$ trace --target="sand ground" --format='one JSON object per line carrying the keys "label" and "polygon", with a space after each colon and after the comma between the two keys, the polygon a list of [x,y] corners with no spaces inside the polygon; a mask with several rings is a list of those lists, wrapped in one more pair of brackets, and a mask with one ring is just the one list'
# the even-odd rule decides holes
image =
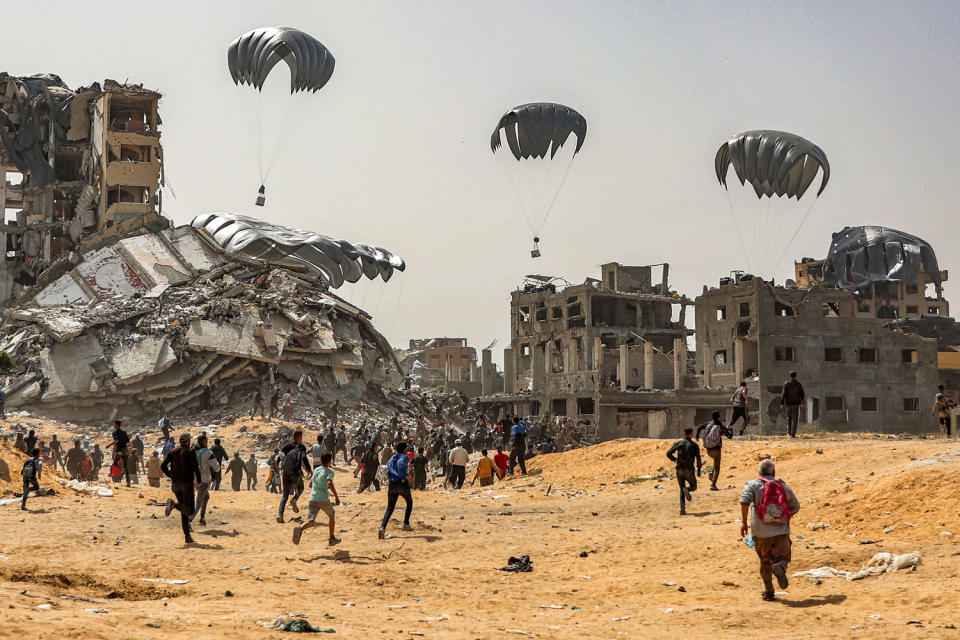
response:
{"label": "sand ground", "polygon": [[[956,485],[960,470],[960,443],[863,437],[727,441],[719,492],[706,491],[706,472],[685,517],[680,517],[674,479],[640,479],[670,471],[666,441],[622,440],[535,460],[541,474],[506,480],[493,488],[415,493],[414,533],[401,532],[396,515],[385,541],[375,536],[386,492],[357,494],[351,471],[339,465],[336,480],[344,502],[338,509],[340,546],[328,548],[324,529],[308,531],[299,547],[291,543],[291,526],[274,522],[278,496],[263,492],[214,492],[207,527],[196,527],[197,544],[184,546],[177,516],[163,517],[167,489],[119,488],[114,498],[93,498],[65,490],[56,496],[30,500],[28,513],[11,504],[0,508],[0,638],[258,638],[291,636],[257,626],[257,621],[295,613],[343,638],[674,638],[684,634],[721,638],[959,638],[960,530]],[[756,556],[739,538],[739,491],[765,453],[776,457],[778,474],[793,487],[804,506],[793,520],[794,548],[791,572],[825,565],[856,570],[877,551],[924,553],[920,568],[856,581],[795,579],[776,604],[761,602]],[[515,575],[499,571],[510,555],[530,554],[535,572]],[[0,474],[15,482],[20,460],[6,446]],[[141,577],[189,581],[182,585],[141,581]],[[810,530],[806,523],[830,523],[826,529]]]}

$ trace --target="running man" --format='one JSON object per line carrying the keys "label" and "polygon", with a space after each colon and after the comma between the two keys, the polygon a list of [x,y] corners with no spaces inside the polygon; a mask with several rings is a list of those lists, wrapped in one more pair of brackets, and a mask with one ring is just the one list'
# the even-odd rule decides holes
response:
{"label": "running man", "polygon": [[388,494],[388,503],[378,533],[379,539],[384,539],[387,525],[394,511],[399,497],[403,497],[406,504],[402,530],[407,531],[413,531],[410,521],[413,507],[413,503],[410,486],[409,458],[406,453],[406,442],[398,442],[395,446],[396,453],[387,463],[389,479]]}
{"label": "running man", "polygon": [[329,536],[328,542],[331,547],[342,541],[335,536],[335,511],[330,502],[330,495],[332,491],[336,506],[340,506],[340,499],[333,483],[334,471],[331,466],[333,454],[329,452],[321,454],[320,464],[314,468],[311,483],[311,492],[309,497],[307,522],[301,526],[293,527],[293,543],[299,545],[303,532],[317,525],[315,521],[321,510],[328,516]]}
{"label": "running man", "polygon": [[716,484],[720,474],[720,467],[722,455],[722,440],[724,436],[731,438],[733,435],[732,431],[723,425],[721,420],[719,411],[713,411],[711,421],[699,427],[696,433],[696,439],[700,441],[701,433],[705,430],[702,442],[707,451],[708,456],[712,459],[713,464],[710,476],[711,485],[710,490],[715,491],[719,490]]}
{"label": "running man", "polygon": [[[684,429],[684,438],[676,442],[666,454],[669,459],[676,464],[676,476],[680,490],[680,515],[686,515],[685,502],[693,499],[691,493],[697,489],[697,478],[701,472],[702,464],[699,447],[693,440],[693,429],[689,427]],[[696,461],[696,476],[694,472],[694,461]]]}
{"label": "running man", "polygon": [[740,386],[734,393],[731,399],[733,406],[733,414],[729,426],[731,431],[739,419],[743,418],[743,423],[738,433],[739,437],[743,435],[745,430],[749,424],[748,409],[752,407],[748,394],[747,385],[747,381],[741,381]]}
{"label": "running man", "polygon": [[194,542],[191,535],[190,521],[195,509],[194,482],[199,489],[202,481],[200,469],[195,453],[191,448],[191,435],[184,433],[179,437],[180,447],[168,452],[161,466],[162,472],[171,479],[172,487],[176,500],[168,499],[164,515],[169,516],[174,509],[181,513],[181,523],[186,545]]}

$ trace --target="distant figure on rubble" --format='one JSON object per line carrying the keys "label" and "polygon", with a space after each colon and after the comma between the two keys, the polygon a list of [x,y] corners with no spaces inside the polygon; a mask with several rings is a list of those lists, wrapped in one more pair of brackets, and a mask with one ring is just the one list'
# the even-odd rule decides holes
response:
{"label": "distant figure on rubble", "polygon": [[359,487],[357,492],[361,494],[372,484],[377,491],[381,489],[377,473],[379,469],[379,458],[376,448],[371,441],[364,451],[361,461],[361,467]]}
{"label": "distant figure on rubble", "polygon": [[268,478],[266,484],[266,489],[271,493],[279,493],[280,471],[280,466],[279,468],[281,457],[280,451],[277,447],[267,461],[269,472]]}
{"label": "distant figure on rubble", "polygon": [[25,511],[29,492],[32,490],[39,494],[40,489],[39,485],[39,481],[42,471],[42,462],[40,458],[40,450],[36,448],[32,449],[31,456],[25,461],[21,470],[21,474],[23,482],[21,509]]}
{"label": "distant figure on rubble", "polygon": [[283,418],[288,421],[293,420],[293,397],[291,391],[288,389],[284,394],[281,400],[281,406]]}
{"label": "distant figure on rubble", "polygon": [[66,470],[72,479],[77,479],[80,473],[80,466],[86,456],[86,453],[81,446],[81,440],[75,438],[73,447],[68,450],[66,457]]}
{"label": "distant figure on rubble", "polygon": [[945,392],[945,388],[943,384],[939,384],[934,404],[931,411],[931,415],[937,414],[941,433],[945,433],[948,438],[951,437],[951,410],[955,405],[951,398]]}
{"label": "distant figure on rubble", "polygon": [[165,513],[168,517],[173,510],[179,511],[181,515],[181,525],[186,544],[195,542],[191,537],[190,520],[195,510],[194,487],[201,486],[201,475],[197,458],[191,447],[191,436],[185,433],[180,436],[180,446],[167,454],[161,465],[162,472],[171,479],[172,490],[177,500],[167,499]]}
{"label": "distant figure on rubble", "polygon": [[349,464],[350,459],[348,455],[347,446],[347,435],[344,426],[341,425],[340,430],[337,434],[336,439],[335,449],[332,453],[335,461],[336,454],[342,452],[344,463]]}
{"label": "distant figure on rubble", "polygon": [[154,450],[151,456],[147,461],[147,477],[149,486],[154,487],[160,487],[160,481],[162,476],[161,465],[161,461],[156,450]]}
{"label": "distant figure on rubble", "polygon": [[163,416],[160,420],[158,425],[161,431],[163,442],[166,442],[171,439],[170,432],[172,424],[171,425],[171,420],[168,416]]}
{"label": "distant figure on rubble", "polygon": [[99,473],[105,458],[105,454],[98,443],[95,444],[93,449],[90,453],[91,460],[93,467],[90,480],[99,481]]}
{"label": "distant figure on rubble", "polygon": [[35,433],[35,430],[31,429],[28,434],[24,440],[28,451],[32,451],[36,446],[37,441],[37,437]]}
{"label": "distant figure on rubble", "polygon": [[253,402],[253,406],[251,411],[250,418],[254,418],[257,411],[259,409],[261,417],[265,417],[265,412],[263,402],[263,397],[261,388],[258,386],[255,392]]}
{"label": "distant figure on rubble", "polygon": [[[680,515],[686,515],[685,502],[692,500],[691,492],[696,491],[697,485],[697,477],[701,475],[702,463],[699,447],[693,439],[693,429],[689,427],[684,429],[684,438],[676,442],[668,451],[666,456],[677,465],[675,472],[680,491]],[[694,462],[696,462],[696,471],[694,474]]]}
{"label": "distant figure on rubble", "polygon": [[786,483],[775,478],[775,464],[771,459],[765,459],[759,463],[758,473],[760,477],[746,483],[740,499],[741,511],[740,537],[747,538],[749,528],[752,533],[756,552],[760,561],[760,573],[764,588],[762,595],[763,601],[775,601],[775,595],[772,579],[775,575],[781,589],[788,588],[787,567],[791,560],[790,518],[800,509],[800,503]]}
{"label": "distant figure on rubble", "polygon": [[54,470],[56,470],[58,464],[64,469],[66,469],[64,457],[61,443],[57,438],[57,434],[52,434],[51,440],[49,444],[49,449],[52,453],[54,462],[53,465]]}
{"label": "distant figure on rubble", "polygon": [[279,407],[281,392],[280,388],[278,387],[271,396],[269,404],[269,418],[272,419],[275,415],[279,415],[280,411]]}
{"label": "distant figure on rubble", "polygon": [[416,456],[412,459],[411,463],[413,467],[413,490],[426,490],[427,482],[427,473],[428,459],[425,454],[425,448],[421,446],[418,450]]}
{"label": "distant figure on rubble", "polygon": [[231,473],[231,483],[233,491],[240,491],[242,488],[242,483],[245,467],[243,460],[240,457],[239,451],[236,451],[227,468],[227,472]]}
{"label": "distant figure on rubble", "polygon": [[[696,434],[696,439],[703,443],[708,455],[712,460],[713,465],[710,477],[711,484],[710,490],[715,491],[719,490],[716,484],[719,477],[722,454],[722,437],[733,438],[733,432],[721,423],[719,411],[713,411],[711,420],[698,428]],[[703,440],[700,435],[704,430]]]}
{"label": "distant figure on rubble", "polygon": [[217,462],[217,468],[215,472],[212,487],[213,490],[219,491],[222,479],[224,463],[224,461],[229,459],[229,456],[218,437],[214,442],[214,446],[210,449]]}
{"label": "distant figure on rubble", "polygon": [[146,472],[144,456],[144,444],[138,432],[131,442],[132,446],[136,453],[136,459],[137,465],[133,466],[135,470],[139,466],[140,470]]}
{"label": "distant figure on rubble", "polygon": [[745,430],[749,424],[748,409],[752,406],[748,394],[746,381],[741,381],[740,386],[734,393],[730,400],[733,405],[733,414],[730,422],[728,426],[732,431],[738,420],[742,418],[743,423],[738,433],[739,437],[743,435]]}
{"label": "distant figure on rubble", "polygon": [[27,447],[24,438],[23,433],[18,431],[15,439],[14,448],[24,453],[27,453]]}
{"label": "distant figure on rubble", "polygon": [[527,474],[525,461],[526,445],[526,427],[519,417],[515,416],[511,427],[512,445],[509,462],[509,473],[513,475],[518,464],[523,475]]}
{"label": "distant figure on rubble", "polygon": [[247,490],[257,490],[257,479],[258,465],[254,454],[251,452],[249,459],[245,462],[245,467],[247,483]]}
{"label": "distant figure on rubble", "polygon": [[791,371],[789,375],[789,380],[783,384],[780,396],[780,408],[785,410],[787,415],[788,429],[788,435],[792,438],[796,438],[799,416],[799,410],[805,398],[805,394],[803,386],[797,379],[797,371]]}

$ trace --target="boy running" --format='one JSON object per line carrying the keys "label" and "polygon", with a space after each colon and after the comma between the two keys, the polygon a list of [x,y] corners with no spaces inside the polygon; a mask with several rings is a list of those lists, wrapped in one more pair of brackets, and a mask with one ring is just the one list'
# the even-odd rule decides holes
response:
{"label": "boy running", "polygon": [[333,492],[336,507],[340,505],[340,499],[333,483],[334,471],[331,467],[333,455],[331,452],[324,452],[321,456],[319,465],[314,469],[311,482],[312,486],[309,498],[307,523],[293,528],[293,544],[299,544],[304,531],[315,526],[315,520],[321,510],[328,515],[329,534],[329,546],[337,545],[341,540],[335,536],[335,511],[330,502],[329,492]]}

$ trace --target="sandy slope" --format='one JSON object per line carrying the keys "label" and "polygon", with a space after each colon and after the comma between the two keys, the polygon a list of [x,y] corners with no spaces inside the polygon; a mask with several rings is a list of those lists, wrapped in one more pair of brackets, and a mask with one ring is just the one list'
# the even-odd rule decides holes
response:
{"label": "sandy slope", "polygon": [[[868,438],[737,441],[727,443],[720,492],[698,491],[686,517],[679,517],[674,479],[635,480],[670,468],[664,456],[668,441],[622,440],[536,460],[543,474],[504,482],[491,491],[476,488],[455,494],[439,491],[416,494],[416,533],[405,534],[392,524],[390,539],[379,541],[375,533],[385,493],[353,494],[356,483],[345,468],[336,477],[345,502],[338,510],[342,545],[330,550],[321,531],[308,532],[299,548],[290,543],[290,526],[273,522],[277,497],[263,492],[214,493],[208,528],[197,528],[198,545],[183,547],[177,517],[165,519],[158,505],[169,493],[145,487],[119,490],[115,498],[96,499],[68,493],[32,501],[30,514],[12,505],[0,508],[0,606],[6,607],[0,627],[2,637],[125,638],[286,637],[255,624],[291,611],[346,638],[490,638],[511,630],[542,638],[676,638],[679,631],[720,638],[925,638],[960,637],[955,603],[960,585],[960,529],[956,483],[960,466],[959,444],[942,441]],[[738,539],[739,491],[763,454],[770,454],[805,506],[794,519],[794,571],[824,565],[856,570],[877,551],[923,551],[920,569],[855,582],[794,580],[779,603],[762,603],[755,554]],[[530,553],[536,571],[517,575],[497,571],[511,554]],[[183,586],[141,582],[144,577],[190,580]],[[813,532],[805,524],[823,521],[832,526]]]}

